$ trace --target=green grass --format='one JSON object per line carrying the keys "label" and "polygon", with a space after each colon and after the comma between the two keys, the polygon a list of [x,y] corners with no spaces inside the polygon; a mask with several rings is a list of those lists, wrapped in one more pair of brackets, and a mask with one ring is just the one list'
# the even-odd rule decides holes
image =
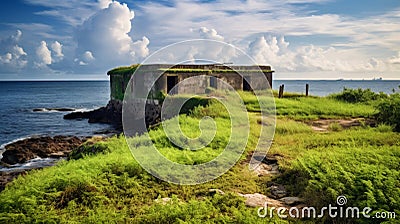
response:
{"label": "green grass", "polygon": [[[242,91],[241,95],[248,108],[254,112],[249,114],[250,126],[250,136],[245,153],[234,167],[218,178],[208,183],[189,186],[174,185],[157,179],[146,172],[134,159],[123,136],[116,137],[87,146],[101,148],[100,153],[94,154],[78,154],[80,159],[61,162],[56,166],[30,172],[10,183],[0,195],[0,223],[102,223],[106,222],[121,223],[273,223],[301,222],[299,220],[262,219],[257,217],[257,209],[247,207],[237,193],[261,193],[268,194],[267,186],[271,181],[285,185],[292,195],[306,198],[307,205],[320,207],[335,204],[337,195],[345,195],[352,206],[369,206],[375,210],[400,212],[400,140],[400,134],[392,132],[392,127],[387,125],[379,125],[375,128],[365,126],[348,129],[342,129],[333,124],[329,132],[321,133],[313,131],[304,121],[310,119],[329,117],[341,118],[356,117],[369,117],[375,113],[374,107],[368,104],[347,103],[330,98],[297,97],[276,99],[278,119],[276,123],[275,137],[269,153],[279,155],[279,169],[283,174],[276,177],[258,177],[249,171],[246,156],[253,151],[257,142],[261,126],[268,127],[271,121],[262,120],[256,109],[260,108],[253,95]],[[169,141],[161,126],[153,128],[149,133],[154,143],[166,157],[178,163],[187,164],[199,164],[208,161],[219,154],[228,141],[231,124],[227,111],[222,104],[212,100],[205,106],[198,106],[187,115],[176,117],[185,135],[195,139],[192,145],[200,144],[203,140],[199,126],[202,116],[209,116],[216,121],[216,136],[206,148],[200,150],[180,149]],[[311,223],[332,223],[338,220],[319,219],[307,220]],[[262,94],[262,103],[271,108],[271,99]],[[226,195],[210,194],[209,189],[222,189]],[[156,201],[168,196],[173,200],[165,204]],[[203,127],[205,131],[212,129],[213,124],[205,122]],[[138,147],[144,147],[147,143],[139,138],[137,142]],[[351,222],[371,223],[370,220],[359,219]],[[173,137],[179,135],[172,130]],[[381,222],[386,220],[371,220]],[[218,92],[213,95],[223,94]]]}
{"label": "green grass", "polygon": [[[144,222],[163,223],[183,221],[190,222],[212,223],[216,222],[247,223],[261,222],[265,220],[257,217],[257,211],[244,206],[243,199],[237,196],[235,192],[248,193],[260,191],[259,180],[249,172],[246,165],[238,165],[219,178],[209,183],[192,186],[180,186],[163,182],[153,177],[143,170],[134,160],[127,146],[123,137],[113,137],[106,142],[111,152],[87,157],[83,159],[60,163],[56,166],[37,171],[31,171],[29,175],[19,177],[1,193],[0,202],[0,223],[15,223],[52,222],[56,223],[75,222],[83,223],[92,222],[98,223],[109,222],[127,222],[140,223]],[[163,206],[154,200],[164,197],[172,197],[178,200]],[[227,195],[210,195],[208,189],[217,188],[229,193]]]}
{"label": "green grass", "polygon": [[[342,118],[365,117],[371,117],[378,112],[373,105],[362,103],[353,103],[355,104],[348,103],[329,97],[303,97],[296,95],[286,98],[275,98],[276,110],[276,116],[298,120],[308,120],[324,118]],[[248,92],[239,92],[244,101],[249,111],[254,112],[260,112],[260,105],[255,96]],[[272,103],[271,94],[260,94],[260,103],[265,105],[265,107],[273,109]]]}

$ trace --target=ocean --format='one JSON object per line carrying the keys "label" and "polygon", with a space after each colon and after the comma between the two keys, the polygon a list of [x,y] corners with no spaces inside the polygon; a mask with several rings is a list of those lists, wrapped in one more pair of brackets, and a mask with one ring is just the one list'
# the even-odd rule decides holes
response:
{"label": "ocean", "polygon": [[[34,135],[65,135],[88,136],[108,128],[110,126],[103,124],[90,124],[85,120],[64,120],[63,115],[70,112],[47,111],[42,108],[71,108],[75,110],[90,110],[106,105],[109,99],[110,93],[109,81],[11,81],[0,81],[0,146],[16,140]],[[285,91],[292,92],[304,93],[306,83],[310,84],[310,95],[323,96],[336,92],[340,92],[344,87],[353,88],[369,88],[373,91],[391,93],[393,89],[399,90],[400,81],[388,81],[384,80],[366,81],[319,81],[311,80],[307,81],[289,80],[275,80],[273,83],[273,89],[278,89],[280,84],[285,84]],[[39,112],[34,112],[33,109],[39,109]]]}
{"label": "ocean", "polygon": [[[23,138],[29,137],[33,135],[48,135],[52,136],[59,135],[64,135],[89,136],[96,132],[110,127],[105,124],[90,124],[85,120],[64,120],[63,115],[71,112],[47,111],[43,108],[67,108],[77,110],[90,110],[106,105],[109,99],[110,93],[109,81],[7,81],[0,81],[0,145],[2,145]],[[34,109],[40,110],[34,113]]]}
{"label": "ocean", "polygon": [[383,92],[388,94],[393,93],[393,88],[396,92],[400,92],[400,80],[336,80],[274,80],[273,85],[273,89],[278,90],[280,85],[285,84],[285,92],[305,93],[306,89],[306,84],[309,84],[310,88],[309,93],[310,95],[319,96],[326,96],[330,94],[335,93],[341,92],[345,88],[357,88],[370,89],[375,92]]}

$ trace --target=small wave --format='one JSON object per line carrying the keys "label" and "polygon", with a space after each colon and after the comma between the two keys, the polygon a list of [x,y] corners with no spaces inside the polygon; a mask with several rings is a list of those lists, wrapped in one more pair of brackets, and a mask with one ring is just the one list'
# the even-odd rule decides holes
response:
{"label": "small wave", "polygon": [[35,108],[31,111],[36,112],[73,112],[79,110],[75,108]]}
{"label": "small wave", "polygon": [[15,164],[11,166],[0,168],[0,172],[10,172],[26,170],[30,170],[36,168],[40,168],[45,167],[52,166],[57,162],[61,160],[62,159],[56,158],[43,158],[37,157],[35,158],[30,160],[25,163],[21,164]]}
{"label": "small wave", "polygon": [[74,112],[87,112],[95,110],[95,109],[82,108],[80,109],[75,109]]}

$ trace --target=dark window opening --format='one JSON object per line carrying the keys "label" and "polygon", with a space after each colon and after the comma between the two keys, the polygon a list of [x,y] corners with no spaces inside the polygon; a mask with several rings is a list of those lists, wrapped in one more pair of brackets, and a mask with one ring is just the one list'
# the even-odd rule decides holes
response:
{"label": "dark window opening", "polygon": [[178,84],[178,76],[167,76],[167,93],[172,95],[173,94],[177,94],[177,87],[172,93],[171,91],[175,86],[176,85]]}
{"label": "dark window opening", "polygon": [[250,76],[247,76],[243,77],[243,90],[246,91],[251,91],[252,89],[250,85],[251,81],[251,77]]}
{"label": "dark window opening", "polygon": [[217,78],[213,76],[211,77],[210,78],[210,87],[213,88],[217,89]]}

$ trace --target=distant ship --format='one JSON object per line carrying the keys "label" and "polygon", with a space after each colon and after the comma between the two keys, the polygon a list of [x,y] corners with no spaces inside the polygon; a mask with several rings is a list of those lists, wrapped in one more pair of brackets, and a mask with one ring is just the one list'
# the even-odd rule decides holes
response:
{"label": "distant ship", "polygon": [[374,78],[371,80],[376,81],[380,81],[384,79],[381,77],[377,78]]}

